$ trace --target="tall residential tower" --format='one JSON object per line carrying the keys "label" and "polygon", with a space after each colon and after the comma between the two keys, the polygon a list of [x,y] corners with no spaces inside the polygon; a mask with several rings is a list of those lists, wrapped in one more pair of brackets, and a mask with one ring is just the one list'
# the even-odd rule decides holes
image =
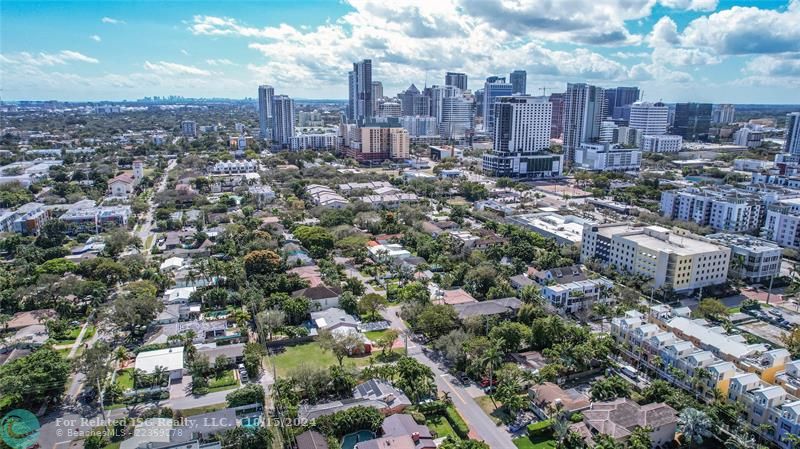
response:
{"label": "tall residential tower", "polygon": [[602,88],[584,83],[573,84],[569,83],[564,98],[563,150],[568,164],[574,162],[575,152],[583,142],[596,142],[600,136],[600,125],[603,118],[604,102],[604,92]]}

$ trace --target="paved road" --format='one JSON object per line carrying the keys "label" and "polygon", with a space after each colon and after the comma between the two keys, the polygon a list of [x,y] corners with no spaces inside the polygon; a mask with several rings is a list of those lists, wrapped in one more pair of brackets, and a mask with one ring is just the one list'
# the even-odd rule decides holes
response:
{"label": "paved road", "polygon": [[[423,351],[423,346],[408,340],[408,355],[414,358],[421,363],[431,368],[435,376],[435,380],[439,390],[449,393],[454,405],[474,433],[492,448],[511,448],[515,447],[510,435],[504,428],[496,426],[495,424],[472,398],[466,389],[454,383],[455,378],[443,370],[438,363],[432,360]],[[386,309],[383,313],[384,318],[392,323],[392,328],[405,332],[408,328],[396,314],[399,310],[398,305]]]}
{"label": "paved road", "polygon": [[[151,230],[153,226],[153,214],[155,207],[155,200],[156,194],[161,192],[166,189],[169,172],[176,167],[177,160],[170,160],[161,180],[158,185],[154,193],[150,197],[148,201],[148,209],[142,222],[140,230],[136,234],[141,240],[143,245],[147,245],[147,238],[152,234]],[[150,247],[143,247],[143,254],[150,254]],[[151,241],[151,247],[155,242],[155,236]]]}

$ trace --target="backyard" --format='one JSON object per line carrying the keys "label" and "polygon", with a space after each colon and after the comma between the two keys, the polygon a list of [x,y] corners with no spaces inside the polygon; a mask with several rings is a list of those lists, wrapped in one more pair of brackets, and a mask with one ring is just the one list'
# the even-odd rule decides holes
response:
{"label": "backyard", "polygon": [[208,379],[208,392],[222,391],[235,388],[238,386],[238,382],[236,378],[235,371],[231,369],[232,370],[227,370],[219,376],[213,376]]}
{"label": "backyard", "polygon": [[497,426],[513,421],[513,419],[501,402],[495,400],[494,404],[488,395],[486,395],[475,398],[475,401],[481,408],[492,420]]}
{"label": "backyard", "polygon": [[556,443],[551,436],[546,436],[530,437],[526,435],[515,439],[513,441],[516,447],[520,449],[553,449],[556,447]]}
{"label": "backyard", "polygon": [[427,419],[426,423],[429,429],[435,434],[437,438],[450,437],[457,441],[460,439],[451,425],[447,419],[443,416],[432,416]]}

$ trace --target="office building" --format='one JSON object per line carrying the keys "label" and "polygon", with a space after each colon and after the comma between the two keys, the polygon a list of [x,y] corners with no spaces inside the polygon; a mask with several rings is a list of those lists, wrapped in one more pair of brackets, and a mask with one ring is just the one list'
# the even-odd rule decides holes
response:
{"label": "office building", "polygon": [[437,122],[435,117],[425,116],[399,116],[400,125],[407,130],[411,138],[431,136],[437,136],[439,132]]}
{"label": "office building", "polygon": [[181,134],[185,137],[197,137],[197,125],[195,121],[187,120],[181,121]]}
{"label": "office building", "polygon": [[483,119],[484,106],[483,108],[484,100],[484,89],[479,89],[474,92],[475,102],[476,107],[475,110],[475,116]]}
{"label": "office building", "polygon": [[437,122],[442,122],[442,113],[445,99],[455,97],[461,97],[461,90],[452,86],[440,86],[436,85],[426,89],[426,94],[430,99],[430,115],[436,118]]}
{"label": "office building", "polygon": [[379,117],[401,117],[401,104],[398,102],[384,102],[380,103],[379,110]]}
{"label": "office building", "polygon": [[784,152],[794,154],[800,154],[800,112],[788,113],[786,117],[785,137]]}
{"label": "office building", "polygon": [[694,187],[678,190],[667,190],[662,192],[660,206],[662,216],[675,220],[690,221],[702,226],[707,226],[718,231],[742,233],[751,232],[760,228],[766,214],[765,192],[753,192],[728,186],[698,188]]}
{"label": "office building", "polygon": [[324,121],[320,112],[316,110],[312,111],[298,111],[297,114],[298,126],[302,128],[303,127],[320,127],[324,126]]}
{"label": "office building", "polygon": [[258,88],[258,102],[259,124],[260,137],[263,139],[272,140],[273,116],[272,110],[274,93],[274,87],[267,85],[260,85]]}
{"label": "office building", "polygon": [[600,124],[603,118],[604,102],[604,92],[602,88],[583,83],[573,84],[569,83],[564,97],[563,130],[563,147],[567,164],[573,164],[575,156],[575,152],[582,143],[588,143],[597,142],[600,136]]}
{"label": "office building", "polygon": [[553,239],[558,243],[562,245],[578,245],[581,243],[584,227],[587,222],[585,219],[572,215],[561,215],[550,212],[524,214],[511,216],[505,219],[509,222],[533,231],[547,238]]}
{"label": "office building", "polygon": [[717,244],[723,245],[731,249],[731,261],[729,269],[729,277],[755,283],[767,281],[774,277],[780,276],[780,269],[782,258],[782,249],[779,245],[766,240],[748,235],[720,233],[706,236],[706,238]]}
{"label": "office building", "polygon": [[735,112],[735,106],[731,104],[721,104],[715,106],[712,115],[712,119],[713,123],[722,124],[726,125],[734,122]]}
{"label": "office building", "polygon": [[372,111],[378,111],[379,101],[384,97],[383,88],[382,82],[378,81],[372,81],[371,85],[372,87],[371,91],[372,103]]}
{"label": "office building", "polygon": [[744,146],[750,148],[756,148],[761,145],[765,135],[764,131],[756,131],[746,126],[738,130],[734,133],[734,145]]}
{"label": "office building", "polygon": [[729,248],[698,239],[689,235],[677,235],[668,229],[658,226],[633,226],[627,223],[604,224],[585,224],[581,250],[581,261],[585,263],[594,260],[605,266],[613,266],[619,271],[641,275],[652,280],[653,288],[669,287],[678,293],[724,283],[727,279],[727,274],[730,261],[730,252]]}
{"label": "office building", "polygon": [[446,97],[442,100],[441,115],[439,122],[439,135],[448,139],[460,139],[464,138],[474,130],[473,113],[475,105],[472,101],[467,99],[462,96]]}
{"label": "office building", "polygon": [[272,136],[274,144],[281,148],[290,148],[291,140],[295,133],[294,126],[295,121],[294,116],[294,100],[285,95],[277,95],[273,97],[273,125]]}
{"label": "office building", "polygon": [[401,104],[401,116],[430,116],[430,98],[421,94],[414,84],[411,84],[408,89],[398,94]]}
{"label": "office building", "polygon": [[605,90],[606,108],[605,118],[610,117],[616,120],[628,120],[628,115],[630,111],[630,106],[639,100],[640,92],[638,87],[618,87]]}
{"label": "office building", "polygon": [[494,115],[494,103],[498,98],[512,95],[512,87],[511,83],[507,83],[505,77],[499,77],[494,76],[488,77],[484,85],[483,94],[483,108],[484,130],[487,135],[493,135],[493,127],[495,122]]}
{"label": "office building", "polygon": [[630,147],[637,146],[637,143],[641,141],[642,136],[640,131],[626,126],[619,126],[616,131],[615,138],[612,142],[622,145]]}
{"label": "office building", "polygon": [[585,170],[596,171],[638,171],[641,166],[641,156],[642,152],[637,148],[626,148],[618,144],[604,143],[598,143],[594,144],[584,143],[575,151],[575,156],[574,167]]}
{"label": "office building", "polygon": [[493,115],[495,119],[492,150],[483,155],[483,171],[492,176],[503,176],[527,178],[560,176],[563,168],[561,156],[549,153],[549,148],[551,113],[551,105],[546,97],[515,96],[497,98]]}
{"label": "office building", "polygon": [[467,74],[463,73],[455,72],[447,72],[445,78],[445,85],[455,87],[463,91],[467,89],[468,83],[468,79]]}
{"label": "office building", "polygon": [[353,122],[359,122],[373,117],[372,80],[372,63],[370,59],[365,59],[362,61],[353,63],[353,69],[349,74],[349,91],[348,114],[348,119]]}
{"label": "office building", "polygon": [[711,118],[712,105],[708,103],[678,103],[675,107],[675,114],[672,134],[679,135],[686,141],[708,141]]}
{"label": "office building", "polygon": [[647,152],[666,153],[679,152],[681,149],[683,140],[681,136],[663,134],[665,135],[644,135],[641,139],[641,147],[642,151]]}
{"label": "office building", "polygon": [[526,71],[522,70],[516,70],[510,73],[509,79],[512,86],[512,93],[517,94],[526,95],[526,75],[527,77]]}
{"label": "office building", "polygon": [[616,143],[618,135],[619,126],[613,121],[602,121],[600,127],[600,136],[597,142],[604,143]]}
{"label": "office building", "polygon": [[550,137],[553,139],[561,139],[563,132],[563,123],[564,101],[565,93],[552,93],[549,97],[549,101],[552,105],[551,124],[551,132]]}
{"label": "office building", "polygon": [[661,135],[666,134],[668,125],[668,117],[669,111],[667,106],[660,102],[656,103],[644,102],[639,101],[632,104],[630,110],[629,127],[639,130],[644,135]]}

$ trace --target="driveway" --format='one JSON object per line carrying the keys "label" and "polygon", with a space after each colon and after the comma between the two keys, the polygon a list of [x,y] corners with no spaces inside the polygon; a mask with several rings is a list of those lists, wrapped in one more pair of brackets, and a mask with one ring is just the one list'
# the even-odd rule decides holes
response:
{"label": "driveway", "polygon": [[[458,385],[456,379],[445,371],[426,354],[427,348],[414,342],[410,338],[407,342],[408,346],[408,355],[414,358],[419,362],[431,368],[434,374],[436,383],[439,390],[448,393],[455,407],[475,434],[492,448],[511,448],[515,447],[509,433],[503,428],[496,425],[483,411],[473,399],[470,391]],[[396,314],[401,309],[398,305],[386,309],[383,313],[384,318],[391,323],[391,327],[407,333],[407,326]]]}

